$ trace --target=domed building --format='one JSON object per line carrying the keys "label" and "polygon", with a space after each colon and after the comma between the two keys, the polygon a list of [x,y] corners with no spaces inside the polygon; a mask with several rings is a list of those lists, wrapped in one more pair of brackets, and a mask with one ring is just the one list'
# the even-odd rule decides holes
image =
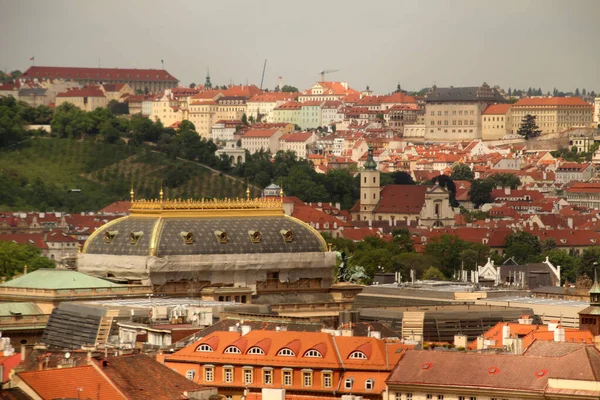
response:
{"label": "domed building", "polygon": [[135,200],[133,194],[130,215],[114,220],[94,232],[85,243],[78,261],[79,271],[124,282],[152,285],[155,293],[183,293],[204,288],[247,288],[249,294],[284,292],[326,292],[332,285],[336,254],[328,250],[327,244],[317,231],[298,219],[284,215],[282,197],[249,199],[221,200],[164,200],[162,192],[158,200]]}

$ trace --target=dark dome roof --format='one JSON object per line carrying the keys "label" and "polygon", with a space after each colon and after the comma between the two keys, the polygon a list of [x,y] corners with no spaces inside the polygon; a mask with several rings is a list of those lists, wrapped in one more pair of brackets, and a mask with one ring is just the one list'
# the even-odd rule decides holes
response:
{"label": "dark dome roof", "polygon": [[323,252],[327,251],[325,241],[317,231],[298,219],[283,215],[278,216],[200,217],[189,216],[183,217],[137,216],[133,215],[118,219],[105,225],[92,234],[86,243],[82,252],[92,254],[153,256],[220,254],[277,253]]}

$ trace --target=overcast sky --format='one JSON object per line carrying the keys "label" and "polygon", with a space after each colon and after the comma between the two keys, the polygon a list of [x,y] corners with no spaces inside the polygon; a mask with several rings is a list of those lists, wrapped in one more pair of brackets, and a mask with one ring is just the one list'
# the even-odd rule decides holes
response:
{"label": "overcast sky", "polygon": [[208,67],[214,84],[243,83],[260,84],[264,60],[268,58],[264,87],[273,88],[281,75],[286,83],[304,89],[319,79],[318,72],[323,69],[340,69],[328,80],[341,80],[362,91],[367,84],[377,93],[391,92],[399,82],[404,89],[415,90],[433,85],[474,86],[485,82],[505,88],[541,87],[545,92],[555,87],[565,91],[579,87],[600,92],[600,22],[600,0],[475,0],[311,1],[216,0],[210,1],[118,0],[53,1],[0,0],[0,66],[1,70],[26,69],[31,65],[29,58],[35,56],[35,65],[97,67],[160,68],[162,58],[167,70],[187,86],[190,82],[203,83]]}

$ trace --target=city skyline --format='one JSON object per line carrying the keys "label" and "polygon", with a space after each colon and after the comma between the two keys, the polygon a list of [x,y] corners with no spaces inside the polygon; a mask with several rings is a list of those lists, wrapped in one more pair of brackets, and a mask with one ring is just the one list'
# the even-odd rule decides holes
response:
{"label": "city skyline", "polygon": [[[215,84],[260,84],[264,60],[268,59],[263,87],[273,89],[278,83],[278,76],[282,76],[284,82],[304,90],[320,79],[319,72],[323,69],[340,69],[326,79],[345,81],[360,91],[368,85],[377,93],[392,92],[398,83],[410,91],[432,86],[479,86],[483,81],[506,88],[541,87],[545,93],[555,87],[563,91],[573,91],[577,88],[600,91],[600,78],[594,72],[600,58],[588,45],[596,30],[593,18],[600,5],[593,1],[579,1],[576,8],[559,1],[530,1],[487,4],[466,0],[447,4],[435,1],[427,3],[389,2],[372,9],[364,9],[361,3],[333,2],[324,3],[305,2],[301,8],[272,2],[250,3],[230,1],[212,4],[184,2],[160,3],[129,3],[103,2],[101,8],[91,8],[87,5],[69,1],[34,4],[28,2],[10,3],[2,1],[4,11],[0,17],[0,41],[5,55],[0,66],[1,70],[28,69],[34,56],[36,65],[61,66],[143,68],[159,68],[163,66],[186,86],[192,82],[202,84],[208,68]],[[25,24],[26,18],[36,18],[36,25]]]}

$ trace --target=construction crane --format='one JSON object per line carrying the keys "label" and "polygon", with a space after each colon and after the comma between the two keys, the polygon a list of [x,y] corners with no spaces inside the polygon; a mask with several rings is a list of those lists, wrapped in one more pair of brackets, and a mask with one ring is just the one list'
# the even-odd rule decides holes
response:
{"label": "construction crane", "polygon": [[318,73],[321,75],[321,82],[324,82],[325,80],[325,75],[330,73],[334,73],[339,71],[339,69],[334,69],[330,70],[323,70]]}
{"label": "construction crane", "polygon": [[267,59],[265,59],[263,69],[261,81],[260,90],[262,90],[264,79],[265,72],[267,61]]}

